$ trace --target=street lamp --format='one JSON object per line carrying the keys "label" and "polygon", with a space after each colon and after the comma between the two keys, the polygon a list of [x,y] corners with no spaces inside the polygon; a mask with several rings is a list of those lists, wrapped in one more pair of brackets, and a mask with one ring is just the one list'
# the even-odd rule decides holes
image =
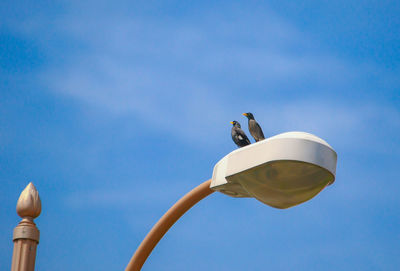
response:
{"label": "street lamp", "polygon": [[320,138],[308,133],[300,132],[287,132],[261,141],[236,150],[228,154],[217,163],[214,168],[212,179],[203,183],[188,193],[172,206],[154,226],[137,249],[125,271],[136,271],[140,270],[152,250],[167,231],[183,214],[198,202],[215,191],[234,197],[252,197],[272,207],[283,209],[297,205],[314,197],[324,188],[334,182],[336,170],[337,154],[330,145]]}
{"label": "street lamp", "polygon": [[215,165],[211,184],[211,188],[233,197],[253,197],[266,204],[276,208],[284,209],[297,205],[310,199],[316,195],[325,187],[334,182],[337,157],[336,152],[323,140],[311,134],[302,132],[288,132],[267,139],[229,153]]}

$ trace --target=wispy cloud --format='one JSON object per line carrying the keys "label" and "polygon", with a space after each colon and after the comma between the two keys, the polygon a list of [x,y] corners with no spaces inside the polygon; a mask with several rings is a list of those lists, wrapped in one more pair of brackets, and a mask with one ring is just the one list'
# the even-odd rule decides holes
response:
{"label": "wispy cloud", "polygon": [[180,182],[166,182],[163,183],[157,182],[151,186],[138,183],[129,185],[120,184],[118,187],[110,188],[98,188],[91,191],[84,191],[73,193],[64,198],[64,203],[70,207],[79,209],[86,208],[90,209],[96,207],[118,209],[137,208],[135,207],[147,208],[154,204],[160,206],[167,204],[171,204],[190,190],[192,187],[181,180]]}
{"label": "wispy cloud", "polygon": [[[370,100],[362,105],[326,98],[319,90],[347,87],[356,92],[350,85],[356,85],[368,74],[384,77],[371,65],[353,63],[330,54],[317,46],[318,42],[272,12],[266,10],[256,13],[231,8],[230,17],[209,12],[201,12],[183,25],[179,20],[159,20],[151,18],[128,16],[119,10],[100,21],[92,19],[102,14],[81,16],[73,12],[40,21],[50,27],[47,35],[54,35],[58,41],[67,40],[75,45],[71,52],[65,52],[63,64],[52,63],[42,71],[41,77],[43,84],[56,93],[72,97],[84,103],[93,105],[115,115],[135,115],[157,129],[190,142],[194,137],[205,143],[211,130],[219,138],[225,138],[227,121],[239,117],[243,111],[254,111],[266,130],[271,132],[301,129],[324,136],[341,137],[340,142],[347,146],[362,137],[372,137],[367,132],[371,122],[385,122],[390,127],[398,127],[399,111],[386,105],[379,105]],[[22,23],[20,29],[24,34],[34,33],[38,20],[33,24]],[[43,38],[43,46],[51,52],[53,48],[48,38]],[[279,88],[298,89],[300,93],[311,93],[307,96],[296,94],[295,90],[285,91]],[[53,59],[64,52],[54,51]]]}

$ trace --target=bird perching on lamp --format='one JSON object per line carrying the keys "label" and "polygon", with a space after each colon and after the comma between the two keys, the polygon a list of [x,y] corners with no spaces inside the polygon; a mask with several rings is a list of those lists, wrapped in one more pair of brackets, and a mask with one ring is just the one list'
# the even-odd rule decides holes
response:
{"label": "bird perching on lamp", "polygon": [[232,139],[236,145],[240,148],[251,144],[251,143],[244,131],[241,128],[240,122],[234,121],[229,122],[233,125],[231,132]]}
{"label": "bird perching on lamp", "polygon": [[243,113],[242,115],[246,116],[248,119],[248,128],[250,133],[255,140],[257,142],[265,139],[265,137],[262,130],[260,126],[255,119],[253,114],[249,112],[247,113]]}

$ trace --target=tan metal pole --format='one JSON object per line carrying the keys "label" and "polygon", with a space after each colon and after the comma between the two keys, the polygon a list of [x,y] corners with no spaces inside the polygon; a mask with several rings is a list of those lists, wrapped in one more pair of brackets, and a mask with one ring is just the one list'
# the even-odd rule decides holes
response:
{"label": "tan metal pole", "polygon": [[139,271],[150,254],[154,248],[161,239],[173,224],[187,211],[193,206],[201,200],[214,192],[210,187],[211,180],[208,180],[195,188],[188,193],[172,206],[160,219],[153,227],[142,242],[134,254],[125,270],[126,271]]}
{"label": "tan metal pole", "polygon": [[36,248],[39,241],[39,231],[34,222],[33,219],[39,216],[41,211],[41,201],[38,192],[32,183],[29,183],[27,187],[22,192],[18,200],[16,209],[18,214],[22,219],[22,220],[14,230],[13,237],[14,247],[11,271],[34,271],[36,255]]}

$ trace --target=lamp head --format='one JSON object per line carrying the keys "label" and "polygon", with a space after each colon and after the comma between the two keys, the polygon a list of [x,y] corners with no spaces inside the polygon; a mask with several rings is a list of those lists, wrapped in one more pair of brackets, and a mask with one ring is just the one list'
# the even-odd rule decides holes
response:
{"label": "lamp head", "polygon": [[284,209],[297,205],[314,197],[324,188],[334,182],[336,169],[337,156],[335,151],[323,140],[311,134],[300,132],[287,132],[244,147],[234,151],[223,158],[215,165],[211,184],[211,188],[233,197],[253,197],[266,204],[276,208]]}

